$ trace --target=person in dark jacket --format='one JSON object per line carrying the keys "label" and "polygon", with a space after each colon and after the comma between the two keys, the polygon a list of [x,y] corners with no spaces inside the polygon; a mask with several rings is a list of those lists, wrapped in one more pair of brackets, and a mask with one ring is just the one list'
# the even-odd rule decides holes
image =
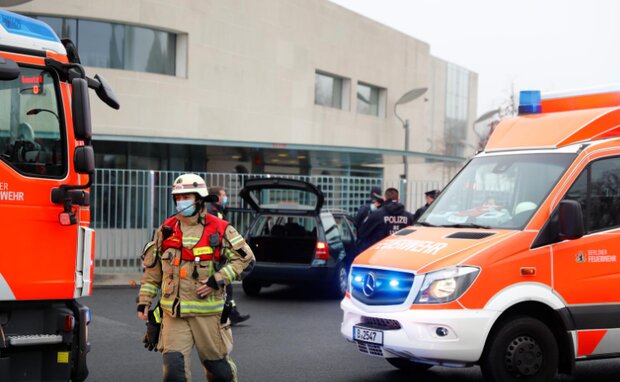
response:
{"label": "person in dark jacket", "polygon": [[398,190],[394,188],[388,188],[385,192],[385,200],[384,205],[375,212],[369,215],[367,219],[362,224],[358,232],[358,249],[360,253],[382,239],[404,228],[413,224],[413,215],[405,210],[404,205],[400,203]]}
{"label": "person in dark jacket", "polygon": [[354,219],[354,224],[357,230],[359,230],[362,224],[368,217],[371,213],[375,211],[382,206],[384,201],[382,196],[380,187],[376,186],[373,186],[370,191],[370,200],[359,208],[357,213]]}
{"label": "person in dark jacket", "polygon": [[[225,219],[226,210],[226,206],[228,199],[224,188],[222,187],[217,186],[209,188],[209,195],[217,196],[218,202],[210,203],[207,207],[207,212],[221,219]],[[231,308],[229,317],[232,325],[237,325],[249,319],[251,315],[243,315],[239,312],[233,296],[233,291],[232,284],[226,285],[226,304],[230,304]]]}
{"label": "person in dark jacket", "polygon": [[426,204],[418,209],[416,211],[414,215],[414,222],[417,222],[418,220],[421,216],[428,208],[437,197],[440,191],[436,190],[432,190],[425,192],[425,194]]}

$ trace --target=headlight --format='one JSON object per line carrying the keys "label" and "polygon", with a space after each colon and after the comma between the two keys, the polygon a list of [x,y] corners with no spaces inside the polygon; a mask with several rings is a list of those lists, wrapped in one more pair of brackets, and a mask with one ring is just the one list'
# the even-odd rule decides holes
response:
{"label": "headlight", "polygon": [[416,299],[415,303],[425,304],[430,303],[444,303],[452,301],[460,297],[469,287],[473,282],[479,273],[479,269],[474,267],[455,267],[440,270],[426,274],[420,291]]}

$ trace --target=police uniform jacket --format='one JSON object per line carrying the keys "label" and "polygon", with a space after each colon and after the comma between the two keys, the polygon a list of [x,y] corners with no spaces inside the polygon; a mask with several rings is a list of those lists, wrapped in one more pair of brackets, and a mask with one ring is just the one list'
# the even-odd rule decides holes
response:
{"label": "police uniform jacket", "polygon": [[413,215],[406,211],[402,204],[392,200],[388,200],[381,208],[369,215],[367,219],[362,224],[358,232],[358,250],[361,252],[368,248],[377,242],[405,227],[414,224]]}

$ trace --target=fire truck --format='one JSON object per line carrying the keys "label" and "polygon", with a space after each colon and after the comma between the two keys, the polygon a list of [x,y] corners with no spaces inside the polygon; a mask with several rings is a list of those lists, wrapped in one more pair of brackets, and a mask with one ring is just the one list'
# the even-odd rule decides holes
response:
{"label": "fire truck", "polygon": [[418,374],[433,366],[465,367],[479,365],[487,381],[551,381],[558,372],[570,374],[578,362],[620,356],[620,133],[620,92],[617,88],[543,95],[538,91],[521,92],[518,116],[500,121],[484,150],[476,155],[445,188],[415,225],[404,229],[375,244],[356,258],[351,268],[348,291],[340,306],[344,311],[341,333],[363,353],[384,358],[395,367]]}
{"label": "fire truck", "polygon": [[91,144],[91,119],[88,90],[94,89],[99,98],[112,108],[119,109],[118,101],[106,81],[101,76],[87,77],[74,44],[68,40],[60,40],[51,28],[43,22],[0,9],[0,237],[3,244],[0,250],[0,381],[65,380],[82,381],[88,376],[86,357],[90,346],[88,338],[89,309],[78,301],[81,297],[92,295],[95,232],[90,228],[89,191],[94,175],[94,154]]}

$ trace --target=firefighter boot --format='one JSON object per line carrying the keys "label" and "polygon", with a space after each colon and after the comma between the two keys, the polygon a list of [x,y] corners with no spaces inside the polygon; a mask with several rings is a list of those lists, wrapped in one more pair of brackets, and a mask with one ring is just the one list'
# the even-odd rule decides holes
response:
{"label": "firefighter boot", "polygon": [[230,321],[233,326],[241,323],[247,321],[250,317],[250,315],[241,315],[238,310],[236,306],[233,306],[230,313],[229,317]]}

